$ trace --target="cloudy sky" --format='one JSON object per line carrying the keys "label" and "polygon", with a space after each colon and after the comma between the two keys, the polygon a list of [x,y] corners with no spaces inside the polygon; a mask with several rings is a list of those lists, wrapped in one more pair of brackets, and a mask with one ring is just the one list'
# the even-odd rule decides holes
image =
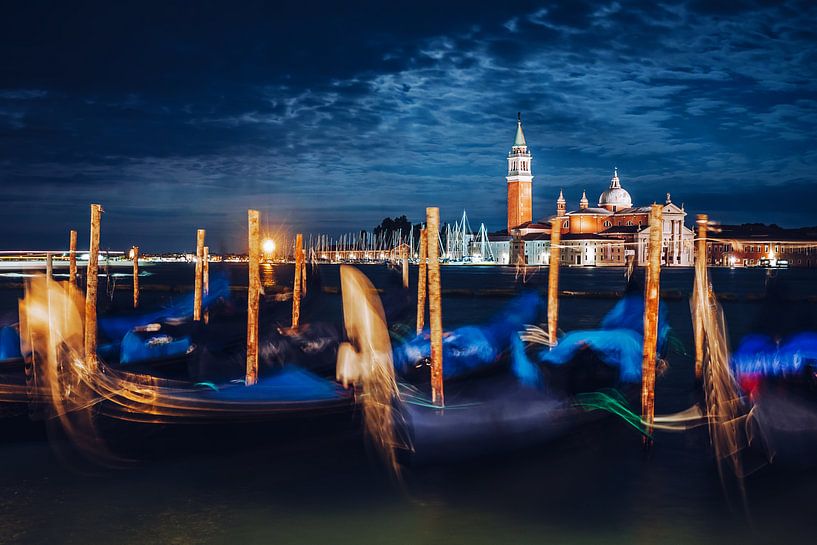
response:
{"label": "cloudy sky", "polygon": [[404,214],[420,222],[426,205],[440,206],[444,220],[467,210],[473,224],[499,229],[505,225],[505,161],[520,110],[534,159],[534,216],[552,214],[560,187],[574,208],[584,188],[592,201],[607,185],[614,165],[637,204],[663,200],[667,191],[691,213],[706,212],[723,222],[764,221],[789,226],[817,224],[817,5],[813,2],[744,2],[736,0],[689,2],[472,2],[276,2],[108,2],[99,4],[20,2],[4,8],[0,20],[0,248],[65,248],[68,229],[75,226],[86,241],[89,202],[104,205],[103,247],[119,248],[138,243],[147,252],[194,247],[196,227],[205,227],[215,252],[245,248],[246,208],[260,208],[267,226],[331,233],[374,227],[384,216]]}

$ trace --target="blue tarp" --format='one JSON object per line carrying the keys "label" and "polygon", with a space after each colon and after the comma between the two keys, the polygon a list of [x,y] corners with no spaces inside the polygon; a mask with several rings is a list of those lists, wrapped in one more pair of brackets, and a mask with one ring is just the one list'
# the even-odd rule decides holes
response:
{"label": "blue tarp", "polygon": [[279,401],[283,402],[306,401],[319,401],[339,399],[347,396],[344,390],[334,381],[324,379],[304,369],[294,366],[285,366],[272,375],[263,377],[254,386],[235,385],[225,388],[219,388],[204,390],[195,395],[222,401],[249,402]]}
{"label": "blue tarp", "polygon": [[[511,301],[486,326],[466,326],[455,329],[443,337],[443,377],[447,379],[462,375],[494,363],[502,352],[510,348],[512,340],[525,325],[536,321],[542,309],[542,299],[536,292],[527,292]],[[430,357],[429,331],[425,330],[418,336],[394,349],[394,364],[398,372],[405,374],[422,359]]]}
{"label": "blue tarp", "polygon": [[639,382],[641,378],[641,372],[643,345],[643,336],[628,329],[615,329],[603,330],[581,330],[573,331],[561,338],[556,346],[551,349],[546,349],[541,352],[539,358],[541,362],[546,363],[560,365],[570,362],[581,349],[590,349],[606,364],[620,369],[620,379],[625,382]]}
{"label": "blue tarp", "polygon": [[[601,328],[597,330],[575,330],[563,336],[555,347],[542,350],[539,354],[539,360],[544,363],[562,365],[571,361],[580,350],[591,349],[605,364],[619,368],[621,380],[625,382],[639,382],[641,378],[641,371],[643,352],[643,335],[644,297],[640,294],[629,294],[622,298],[601,321]],[[667,320],[666,305],[659,303],[658,338],[657,342],[659,355],[664,352],[670,329]]]}
{"label": "blue tarp", "polygon": [[[628,294],[623,297],[607,315],[601,320],[601,330],[628,329],[643,337],[644,327],[643,319],[644,313],[644,296],[640,294]],[[658,342],[658,352],[663,353],[670,329],[667,319],[667,313],[666,306],[659,301]]]}
{"label": "blue tarp", "polygon": [[[138,315],[100,318],[99,323],[99,329],[106,337],[112,340],[122,339],[130,331],[136,327],[159,322],[172,318],[178,318],[191,317],[193,313],[194,294],[187,294],[180,301],[160,310]],[[219,276],[215,277],[211,276],[208,294],[201,300],[204,309],[218,299],[224,297],[229,297],[229,284],[226,277]]]}
{"label": "blue tarp", "polygon": [[732,366],[738,376],[759,374],[765,376],[779,376],[800,372],[804,366],[808,364],[817,365],[817,333],[811,332],[802,332],[776,342],[770,336],[755,334],[745,336],[732,356]]}
{"label": "blue tarp", "polygon": [[0,327],[0,361],[12,359],[21,358],[22,356],[20,348],[20,337],[15,327],[9,326]]}
{"label": "blue tarp", "polygon": [[512,358],[511,365],[512,371],[522,385],[533,388],[539,388],[543,386],[543,377],[540,370],[528,357],[525,351],[524,345],[519,336],[515,334],[512,341]]}
{"label": "blue tarp", "polygon": [[191,346],[191,338],[186,336],[176,338],[160,332],[149,334],[131,331],[125,335],[121,343],[120,358],[120,364],[131,364],[160,359],[183,356]]}

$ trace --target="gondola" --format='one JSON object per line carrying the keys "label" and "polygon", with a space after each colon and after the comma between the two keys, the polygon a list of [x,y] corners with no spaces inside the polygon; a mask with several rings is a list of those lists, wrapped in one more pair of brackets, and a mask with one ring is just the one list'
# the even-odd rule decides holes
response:
{"label": "gondola", "polygon": [[741,338],[731,357],[731,371],[746,405],[745,443],[748,448],[747,456],[762,456],[769,464],[794,468],[813,467],[817,458],[817,310],[812,303],[794,298],[789,293],[785,275],[773,271],[767,276],[766,295],[750,333]]}
{"label": "gondola", "polygon": [[[599,330],[573,332],[562,337],[556,349],[534,343],[524,346],[518,333],[537,318],[543,306],[537,293],[526,293],[512,301],[486,325],[460,327],[446,334],[443,340],[443,374],[445,381],[444,408],[431,403],[428,392],[429,360],[428,331],[394,347],[394,362],[399,383],[396,410],[399,433],[407,445],[400,458],[407,464],[443,463],[518,449],[549,441],[605,414],[598,407],[626,417],[639,429],[639,423],[629,407],[636,406],[640,390],[641,341],[640,333],[643,329],[643,295],[634,284],[628,294],[604,319]],[[659,322],[659,343],[663,352],[666,348],[669,330],[663,310]]]}
{"label": "gondola", "polygon": [[[24,349],[32,372],[26,375],[29,406],[34,417],[45,421],[59,443],[71,442],[78,450],[103,462],[113,456],[108,447],[119,453],[158,448],[184,435],[192,443],[235,433],[236,429],[249,426],[266,437],[279,437],[304,427],[306,422],[352,422],[354,418],[354,392],[337,386],[332,368],[331,379],[289,362],[282,364],[268,354],[262,354],[258,382],[250,387],[245,386],[246,353],[234,348],[237,336],[246,343],[246,314],[236,310],[236,306],[224,301],[211,307],[208,324],[167,316],[154,323],[155,315],[129,317],[130,321],[149,323],[135,326],[123,334],[117,357],[108,362],[100,350],[95,363],[81,356],[83,332],[77,295],[42,277],[32,284],[25,298],[27,327],[33,331],[31,345]],[[323,337],[315,328],[305,327],[296,336],[270,330],[262,338],[261,348],[295,336],[304,344],[311,334]],[[222,358],[216,372],[201,363],[208,355]],[[337,343],[330,340],[324,346],[333,362]],[[266,422],[273,428],[256,428]],[[62,321],[55,328],[53,318]]]}

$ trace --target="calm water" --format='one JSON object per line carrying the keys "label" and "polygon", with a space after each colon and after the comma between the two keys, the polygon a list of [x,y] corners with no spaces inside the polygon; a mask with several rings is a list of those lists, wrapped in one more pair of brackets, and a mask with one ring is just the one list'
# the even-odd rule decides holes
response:
{"label": "calm water", "polygon": [[[241,442],[225,446],[201,428],[195,448],[173,449],[123,469],[110,470],[69,464],[51,449],[34,423],[25,434],[7,424],[0,443],[0,543],[423,543],[726,543],[813,542],[817,523],[812,513],[817,490],[817,470],[794,471],[772,466],[760,470],[747,480],[746,506],[735,493],[724,492],[708,448],[706,432],[658,433],[653,451],[645,457],[638,436],[625,425],[609,418],[537,449],[454,465],[408,469],[402,484],[393,483],[358,437],[343,433],[253,447]],[[682,298],[668,301],[671,325],[688,353],[671,353],[669,371],[658,384],[656,402],[659,414],[682,410],[694,401],[689,304]],[[443,267],[443,288],[507,288],[515,285],[513,269],[473,267]],[[507,298],[451,296],[444,299],[443,316],[446,327],[481,321],[490,316]],[[564,290],[610,292],[624,289],[621,269],[567,269],[560,278]],[[562,298],[560,325],[565,330],[593,326],[616,301],[611,298]],[[764,272],[760,270],[715,270],[713,282],[717,291],[748,295],[763,292]],[[191,285],[191,265],[146,266],[142,285]],[[723,303],[734,344],[758,317],[758,304],[744,301]],[[324,293],[305,319],[341,322],[340,296]],[[817,272],[792,270],[783,272],[794,288],[810,295],[817,294]],[[693,273],[679,270],[662,272],[663,288],[689,292]],[[0,277],[0,308],[11,312],[20,293],[9,285],[20,278]],[[362,267],[380,288],[400,281],[383,266]],[[226,273],[236,285],[245,284],[246,268],[239,265],[213,265],[212,274]],[[181,295],[144,290],[143,307],[157,306]],[[280,265],[266,277],[269,283],[289,284],[293,268]],[[321,267],[325,286],[338,286],[337,267]],[[529,276],[527,287],[545,288],[547,272],[543,270]],[[115,292],[115,304],[126,305],[130,294],[126,290]]]}

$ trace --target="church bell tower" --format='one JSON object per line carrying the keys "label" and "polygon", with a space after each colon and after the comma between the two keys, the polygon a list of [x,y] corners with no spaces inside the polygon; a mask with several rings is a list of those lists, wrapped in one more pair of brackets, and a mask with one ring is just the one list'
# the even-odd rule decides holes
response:
{"label": "church bell tower", "polygon": [[532,190],[531,155],[528,150],[522,127],[521,114],[518,114],[517,129],[512,149],[508,155],[507,196],[507,223],[508,233],[513,228],[532,220]]}

